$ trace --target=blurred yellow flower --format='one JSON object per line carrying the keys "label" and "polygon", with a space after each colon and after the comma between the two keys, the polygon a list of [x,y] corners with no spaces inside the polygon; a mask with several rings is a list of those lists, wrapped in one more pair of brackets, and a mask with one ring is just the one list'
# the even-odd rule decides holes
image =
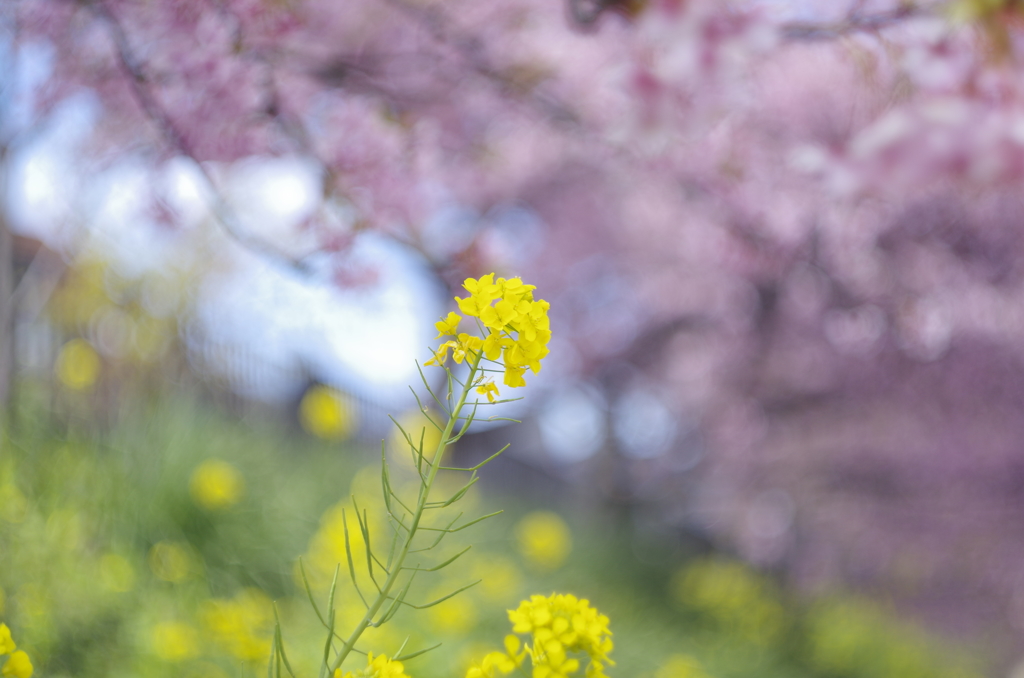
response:
{"label": "blurred yellow flower", "polygon": [[676,601],[702,612],[715,619],[724,629],[762,645],[771,643],[782,634],[786,621],[785,611],[769,580],[742,563],[722,558],[709,557],[696,560],[677,571],[670,583],[670,592]]}
{"label": "blurred yellow flower", "polygon": [[334,674],[334,678],[410,678],[404,671],[404,667],[402,663],[388,658],[386,655],[377,655],[376,658],[372,652],[367,655],[367,664],[366,668],[356,672],[348,672],[342,673],[340,668],[335,670]]}
{"label": "blurred yellow flower", "polygon": [[[514,634],[505,637],[506,652],[497,651],[486,654],[481,661],[470,666],[465,678],[494,678],[499,675],[509,674],[519,666],[528,654],[527,650],[520,651],[521,642]],[[540,669],[541,674],[547,666]]]}
{"label": "blurred yellow flower", "polygon": [[[428,609],[428,615],[433,629],[451,635],[463,635],[477,623],[477,610],[471,599],[465,595],[458,595]],[[429,595],[429,599],[437,599],[451,592],[452,586],[442,586],[434,589]]]}
{"label": "blurred yellow flower", "polygon": [[518,567],[509,558],[493,555],[495,556],[478,556],[473,562],[473,579],[482,579],[479,591],[487,601],[496,602],[513,598],[518,594],[522,584],[522,575]]}
{"label": "blurred yellow flower", "polygon": [[250,588],[244,590],[231,599],[212,599],[205,604],[202,614],[203,626],[212,635],[213,640],[238,659],[254,663],[266,661],[270,653],[273,616],[272,602],[260,589]]}
{"label": "blurred yellow flower", "polygon": [[0,622],[0,655],[10,655],[0,671],[1,676],[17,678],[30,678],[33,672],[32,664],[27,654],[23,651],[17,650],[9,628],[6,624]]}
{"label": "blurred yellow flower", "polygon": [[701,665],[696,659],[691,656],[682,654],[672,654],[658,669],[655,674],[655,678],[710,678],[709,674],[705,672]]}
{"label": "blurred yellow flower", "polygon": [[66,343],[61,349],[56,360],[55,371],[57,377],[61,383],[72,390],[82,391],[91,390],[98,378],[101,364],[99,356],[93,347],[84,339],[76,338]]}
{"label": "blurred yellow flower", "polygon": [[161,541],[152,547],[149,554],[149,565],[154,575],[163,580],[174,583],[180,582],[198,572],[199,565],[190,548],[183,544],[166,541]]}
{"label": "blurred yellow flower", "polygon": [[126,592],[134,588],[135,580],[135,572],[130,562],[125,558],[117,554],[109,553],[101,557],[99,564],[100,580],[106,589],[115,592]]}
{"label": "blurred yellow flower", "polygon": [[211,511],[224,509],[233,506],[239,502],[244,492],[245,484],[240,472],[232,465],[224,461],[216,459],[208,459],[196,468],[191,477],[189,487],[191,496],[197,505]]}
{"label": "blurred yellow flower", "polygon": [[571,531],[565,521],[556,513],[549,511],[535,511],[524,516],[515,527],[518,551],[527,563],[541,570],[554,570],[561,566],[565,561],[572,549]]}
{"label": "blurred yellow flower", "polygon": [[178,622],[163,622],[158,624],[152,629],[150,641],[154,653],[163,660],[177,662],[196,657],[199,653],[199,635],[197,630],[190,625]]}
{"label": "blurred yellow flower", "polygon": [[33,674],[33,667],[28,655],[23,651],[14,651],[8,659],[0,672],[3,676],[13,678],[30,678]]}
{"label": "blurred yellow flower", "polygon": [[16,650],[16,645],[12,638],[9,627],[4,623],[0,623],[0,655],[9,654]]}
{"label": "blurred yellow flower", "polygon": [[329,440],[343,440],[354,432],[355,422],[349,407],[340,392],[327,386],[318,385],[309,389],[300,401],[299,412],[300,422],[307,432],[318,437]]}

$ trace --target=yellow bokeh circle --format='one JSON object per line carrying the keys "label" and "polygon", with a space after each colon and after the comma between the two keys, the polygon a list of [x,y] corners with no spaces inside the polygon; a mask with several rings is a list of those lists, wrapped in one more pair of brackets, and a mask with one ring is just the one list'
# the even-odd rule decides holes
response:
{"label": "yellow bokeh circle", "polygon": [[76,338],[64,344],[59,353],[55,365],[55,374],[59,381],[69,389],[80,391],[90,390],[95,384],[99,376],[101,364],[100,358],[95,349],[84,339]]}
{"label": "yellow bokeh circle", "polygon": [[191,497],[198,506],[211,511],[225,509],[235,505],[241,500],[245,489],[245,482],[240,472],[232,465],[227,462],[217,459],[208,459],[198,466],[192,474],[189,485]]}
{"label": "yellow bokeh circle", "polygon": [[300,423],[306,431],[315,436],[328,440],[342,440],[354,433],[355,421],[349,406],[338,390],[322,385],[318,385],[309,389],[302,398],[299,407],[299,415]]}
{"label": "yellow bokeh circle", "polygon": [[549,511],[535,511],[524,516],[515,527],[516,540],[519,553],[529,565],[542,570],[553,570],[559,568],[566,560],[572,549],[572,535],[567,523],[556,513]]}

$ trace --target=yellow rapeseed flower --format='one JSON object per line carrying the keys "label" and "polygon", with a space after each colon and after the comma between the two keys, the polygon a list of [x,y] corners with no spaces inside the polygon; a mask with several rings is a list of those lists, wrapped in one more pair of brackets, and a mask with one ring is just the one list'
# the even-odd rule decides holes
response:
{"label": "yellow rapeseed flower", "polygon": [[9,654],[16,650],[16,645],[12,638],[9,627],[4,623],[0,623],[0,655]]}
{"label": "yellow rapeseed flower", "polygon": [[522,601],[518,609],[508,611],[514,634],[532,634],[533,642],[530,653],[534,668],[533,676],[543,678],[563,677],[577,670],[580,662],[569,653],[583,653],[590,659],[586,674],[590,678],[604,677],[604,666],[615,663],[608,656],[613,648],[610,631],[608,627],[609,619],[590,606],[589,601],[570,594],[554,594],[550,596],[534,595],[528,600]]}
{"label": "yellow rapeseed flower", "polygon": [[495,402],[495,396],[499,395],[499,392],[498,388],[491,379],[488,379],[481,383],[476,389],[477,393],[484,395],[488,398],[489,402]]}
{"label": "yellow rapeseed flower", "polygon": [[18,650],[12,653],[0,672],[4,677],[11,678],[30,678],[33,674],[33,668],[29,656],[23,651]]}
{"label": "yellow rapeseed flower", "polygon": [[385,655],[379,655],[375,657],[373,653],[368,653],[367,658],[367,665],[364,669],[354,672],[348,672],[342,673],[340,668],[335,670],[334,674],[334,678],[410,678],[404,671],[404,667],[401,662],[390,659]]}
{"label": "yellow rapeseed flower", "polygon": [[529,652],[527,648],[521,649],[521,640],[512,634],[505,637],[505,652],[496,651],[486,654],[480,662],[472,665],[467,672],[466,678],[495,678],[496,676],[509,674],[522,664]]}
{"label": "yellow rapeseed flower", "polygon": [[445,319],[434,324],[439,332],[437,338],[440,338],[446,335],[456,335],[458,327],[462,319],[463,318],[456,313],[450,311],[448,315]]}
{"label": "yellow rapeseed flower", "polygon": [[245,483],[239,471],[232,465],[224,461],[216,459],[208,459],[196,468],[191,477],[189,487],[192,498],[202,508],[213,511],[228,508],[238,503],[244,492]]}
{"label": "yellow rapeseed flower", "polygon": [[[442,342],[426,365],[445,363],[450,350],[454,360],[459,363],[468,356],[474,356],[474,361],[484,358],[497,363],[504,368],[503,385],[511,387],[525,387],[525,374],[528,369],[537,374],[541,368],[541,360],[548,355],[548,346],[551,336],[548,312],[550,306],[547,301],[534,299],[533,292],[536,286],[524,284],[520,278],[494,278],[494,274],[488,274],[478,279],[466,278],[463,286],[471,295],[465,298],[455,297],[459,308],[466,316],[477,318],[482,337],[456,332],[463,317],[453,311],[436,325],[439,332],[438,338],[451,337]],[[482,378],[478,388],[479,394],[487,396],[491,403],[499,393],[492,380]]]}
{"label": "yellow rapeseed flower", "polygon": [[517,609],[508,611],[509,619],[513,626],[513,634],[529,634],[532,642],[525,644],[515,635],[505,637],[505,652],[490,652],[478,663],[473,664],[467,672],[466,678],[496,678],[512,672],[529,657],[532,662],[532,678],[566,678],[580,669],[582,659],[587,659],[586,678],[605,678],[604,667],[615,663],[608,656],[613,648],[608,617],[601,614],[585,600],[569,594],[553,594],[549,596],[534,595],[520,603]]}

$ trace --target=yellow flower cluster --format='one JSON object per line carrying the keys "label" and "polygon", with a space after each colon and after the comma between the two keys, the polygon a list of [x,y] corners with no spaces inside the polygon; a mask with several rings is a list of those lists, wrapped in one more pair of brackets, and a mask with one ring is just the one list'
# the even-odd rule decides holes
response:
{"label": "yellow flower cluster", "polygon": [[514,634],[505,638],[505,652],[493,652],[485,656],[481,663],[470,668],[465,678],[494,678],[497,674],[509,674],[529,656],[533,665],[532,678],[566,678],[580,669],[580,660],[569,654],[583,652],[590,660],[585,672],[588,678],[606,678],[604,667],[615,663],[607,656],[613,648],[608,617],[599,613],[588,601],[569,594],[553,594],[549,596],[535,595],[508,613],[515,634],[532,634],[532,645],[525,645],[520,651],[520,641]]}
{"label": "yellow flower cluster", "polygon": [[33,667],[27,653],[16,649],[16,645],[12,638],[9,627],[5,623],[0,623],[0,656],[9,655],[6,661],[0,669],[0,674],[6,678],[30,678],[33,673]]}
{"label": "yellow flower cluster", "polygon": [[333,678],[410,678],[404,671],[404,667],[401,662],[390,659],[385,655],[379,655],[375,657],[372,652],[367,655],[367,664],[366,668],[356,672],[347,672],[343,674],[340,668],[335,670]]}
{"label": "yellow flower cluster", "polygon": [[[426,365],[445,363],[450,349],[454,361],[461,363],[469,354],[472,359],[481,355],[488,360],[502,363],[504,367],[504,385],[511,387],[525,386],[524,374],[528,368],[537,374],[541,368],[540,362],[548,353],[548,344],[551,336],[548,313],[550,306],[545,300],[534,300],[533,293],[536,286],[524,284],[520,278],[494,278],[494,274],[487,274],[478,279],[468,278],[464,281],[464,287],[471,295],[465,298],[455,298],[460,310],[468,317],[478,318],[481,336],[458,331],[463,316],[453,312],[436,324],[439,333],[438,338],[452,337],[441,344]],[[484,380],[477,386],[477,392],[494,402],[499,388],[490,380]]]}
{"label": "yellow flower cluster", "polygon": [[505,652],[496,651],[485,655],[481,662],[470,667],[465,678],[492,678],[496,675],[496,671],[502,674],[508,674],[521,665],[529,651],[525,648],[521,649],[522,645],[519,638],[510,634],[504,639]]}

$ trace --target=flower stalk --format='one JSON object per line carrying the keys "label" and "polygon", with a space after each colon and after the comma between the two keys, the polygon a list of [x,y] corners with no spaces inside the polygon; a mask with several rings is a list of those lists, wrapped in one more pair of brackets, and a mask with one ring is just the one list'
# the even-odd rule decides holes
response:
{"label": "flower stalk", "polygon": [[[345,642],[329,669],[332,674],[340,668],[366,629],[383,621],[375,623],[374,619],[390,596],[404,569],[404,563],[410,551],[428,502],[433,484],[441,465],[444,454],[450,442],[457,421],[461,418],[461,414],[478,373],[481,354],[470,352],[470,358],[467,362],[469,369],[469,374],[463,383],[458,399],[450,413],[425,478],[423,478],[415,509],[402,544],[391,565],[391,569],[377,596]],[[400,604],[402,598],[395,598],[395,605]],[[465,428],[470,424],[467,420]]]}
{"label": "flower stalk", "polygon": [[[533,297],[534,286],[525,284],[518,278],[496,278],[491,274],[463,283],[470,296],[454,298],[465,317],[452,312],[435,324],[442,342],[425,365],[438,365],[445,371],[445,394],[440,398],[420,369],[427,393],[448,417],[443,425],[428,415],[429,409],[413,390],[420,410],[440,434],[433,456],[428,460],[424,450],[425,428],[418,442],[395,420],[414,458],[419,487],[415,502],[405,502],[391,485],[385,449],[382,444],[381,486],[391,535],[391,549],[383,560],[373,553],[369,514],[353,500],[353,507],[366,557],[366,571],[377,595],[365,597],[356,578],[356,564],[344,509],[342,519],[347,565],[353,588],[366,609],[359,621],[344,640],[335,630],[334,598],[337,584],[337,571],[331,586],[326,615],[320,613],[303,571],[308,596],[327,633],[320,678],[408,678],[400,662],[434,648],[403,654],[404,644],[395,657],[367,653],[367,666],[359,671],[342,673],[342,667],[353,652],[368,628],[382,626],[404,606],[421,609],[437,605],[480,582],[473,582],[429,603],[415,604],[407,600],[414,578],[421,572],[437,572],[466,554],[468,547],[434,566],[408,565],[409,555],[432,551],[447,535],[464,529],[501,512],[480,516],[457,525],[461,512],[443,528],[423,525],[427,510],[443,510],[460,500],[477,480],[477,471],[504,451],[505,447],[473,467],[461,468],[442,465],[446,450],[469,430],[479,407],[503,402],[493,375],[503,373],[502,387],[516,388],[524,386],[527,371],[539,372],[551,336],[547,314],[549,303]],[[439,471],[469,472],[469,481],[444,501],[430,499]],[[280,626],[276,626],[269,678],[280,678],[282,666],[294,677],[284,649]],[[458,364],[465,362],[468,372],[461,381],[447,364],[449,356]],[[419,534],[426,530],[437,533],[428,544],[415,543]],[[475,327],[477,334],[459,330],[467,316]],[[344,643],[331,659],[336,639]],[[473,409],[464,417],[468,404]],[[386,576],[378,582],[378,572]]]}

